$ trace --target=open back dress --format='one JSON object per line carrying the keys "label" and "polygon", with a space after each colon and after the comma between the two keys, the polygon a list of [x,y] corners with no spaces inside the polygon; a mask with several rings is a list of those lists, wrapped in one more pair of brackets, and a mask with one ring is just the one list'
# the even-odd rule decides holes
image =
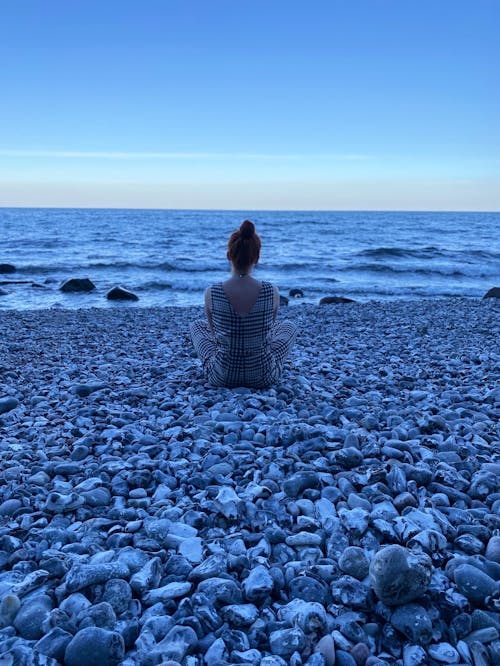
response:
{"label": "open back dress", "polygon": [[192,340],[197,353],[201,360],[205,374],[210,383],[216,386],[236,387],[241,386],[260,388],[268,387],[277,381],[281,374],[284,362],[295,340],[297,330],[294,323],[286,320],[274,321],[274,289],[271,283],[262,282],[257,299],[249,311],[244,314],[237,313],[224,290],[222,283],[217,283],[211,287],[212,322],[214,331],[212,332],[205,320],[195,320],[190,327]]}

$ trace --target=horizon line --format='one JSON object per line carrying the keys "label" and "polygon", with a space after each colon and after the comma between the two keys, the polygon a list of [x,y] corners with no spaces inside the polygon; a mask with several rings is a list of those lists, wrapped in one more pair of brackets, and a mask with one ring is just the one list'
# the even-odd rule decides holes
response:
{"label": "horizon line", "polygon": [[136,206],[132,207],[114,206],[55,206],[44,205],[40,206],[28,205],[24,206],[20,205],[12,206],[8,206],[0,204],[0,210],[17,209],[34,210],[38,209],[51,210],[127,210],[162,211],[239,212],[304,212],[317,213],[326,212],[335,213],[339,212],[344,213],[370,212],[411,213],[471,213],[500,214],[500,209],[470,209],[466,210],[462,209],[446,209],[424,208],[420,209],[410,208],[396,208],[392,209],[384,208],[319,208],[315,209],[307,208],[225,208],[215,207],[207,208],[169,207],[164,208],[154,207],[143,207]]}

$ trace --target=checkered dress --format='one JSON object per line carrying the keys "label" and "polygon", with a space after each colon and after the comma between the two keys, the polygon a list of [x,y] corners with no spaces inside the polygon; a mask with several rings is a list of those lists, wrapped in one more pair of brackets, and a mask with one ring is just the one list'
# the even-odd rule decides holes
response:
{"label": "checkered dress", "polygon": [[220,282],[211,287],[213,335],[206,321],[198,319],[192,323],[190,328],[192,340],[208,380],[212,385],[229,387],[244,386],[258,388],[268,387],[277,381],[281,374],[284,362],[295,340],[297,331],[294,323],[289,321],[274,322],[274,287],[269,282],[263,282],[256,302],[248,313],[242,315],[235,312]]}

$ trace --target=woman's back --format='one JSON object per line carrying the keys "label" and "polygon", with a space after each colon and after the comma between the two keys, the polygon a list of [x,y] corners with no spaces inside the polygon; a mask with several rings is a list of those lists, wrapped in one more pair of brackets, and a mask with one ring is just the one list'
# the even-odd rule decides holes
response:
{"label": "woman's back", "polygon": [[218,345],[218,350],[215,356],[211,374],[216,381],[228,386],[252,385],[257,386],[272,382],[275,374],[275,366],[269,343],[269,336],[272,329],[274,316],[274,288],[269,282],[262,282],[257,298],[247,313],[241,314],[236,312],[221,282],[211,287],[212,324]]}

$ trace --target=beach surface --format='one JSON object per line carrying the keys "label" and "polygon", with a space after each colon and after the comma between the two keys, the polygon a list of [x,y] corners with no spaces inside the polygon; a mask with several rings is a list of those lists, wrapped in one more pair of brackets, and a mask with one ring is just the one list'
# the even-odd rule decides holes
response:
{"label": "beach surface", "polygon": [[496,299],[472,300],[460,298],[283,308],[279,315],[296,321],[301,331],[280,383],[269,390],[211,388],[205,381],[188,335],[188,322],[203,315],[202,308],[112,309],[5,311],[0,316],[0,663],[81,666],[92,664],[219,666],[225,664],[344,666],[447,664],[500,664],[500,347],[500,307]]}

